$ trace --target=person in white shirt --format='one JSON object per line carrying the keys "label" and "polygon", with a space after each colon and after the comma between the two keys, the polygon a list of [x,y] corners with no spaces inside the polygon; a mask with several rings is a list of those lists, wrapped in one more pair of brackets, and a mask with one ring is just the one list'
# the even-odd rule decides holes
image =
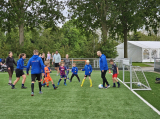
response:
{"label": "person in white shirt", "polygon": [[57,77],[59,74],[59,68],[61,60],[61,56],[58,52],[58,50],[56,50],[56,52],[53,57],[52,64],[52,66],[54,61],[55,63],[55,70],[57,70]]}

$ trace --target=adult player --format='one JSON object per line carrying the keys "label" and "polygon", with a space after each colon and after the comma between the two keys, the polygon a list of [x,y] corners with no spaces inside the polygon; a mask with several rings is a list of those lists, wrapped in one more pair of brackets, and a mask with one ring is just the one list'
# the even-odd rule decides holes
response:
{"label": "adult player", "polygon": [[27,66],[27,75],[29,75],[29,71],[28,73],[30,66],[32,66],[31,71],[31,83],[32,81],[31,85],[31,89],[32,93],[31,91],[31,96],[34,96],[34,86],[35,80],[38,80],[39,86],[39,94],[42,94],[41,87],[41,71],[43,70],[44,73],[44,65],[42,60],[41,57],[38,56],[38,52],[39,54],[38,50],[34,50],[33,52],[34,54],[29,60]]}
{"label": "adult player", "polygon": [[55,52],[52,63],[52,66],[54,61],[55,63],[55,70],[57,70],[57,77],[59,74],[59,68],[61,60],[61,56],[58,52],[58,50],[56,50],[56,54]]}
{"label": "adult player", "polygon": [[[102,51],[97,51],[97,55],[100,57],[99,62],[101,73],[101,77],[103,81],[103,88],[107,88],[111,87],[110,86],[105,76],[108,69],[108,67],[107,60],[105,55],[100,52]],[[107,86],[108,87],[105,87],[105,82]]]}
{"label": "adult player", "polygon": [[[68,53],[67,55],[66,53],[66,58],[64,60],[65,66],[68,70],[69,68],[70,63],[71,64],[69,57]],[[69,75],[68,77],[69,73],[69,70],[66,71],[67,75],[67,79],[69,80]]]}
{"label": "adult player", "polygon": [[12,86],[12,77],[14,69],[14,63],[17,67],[17,64],[12,56],[13,56],[13,55],[12,51],[10,51],[7,58],[6,59],[6,63],[8,71],[9,77],[9,81],[8,85]]}

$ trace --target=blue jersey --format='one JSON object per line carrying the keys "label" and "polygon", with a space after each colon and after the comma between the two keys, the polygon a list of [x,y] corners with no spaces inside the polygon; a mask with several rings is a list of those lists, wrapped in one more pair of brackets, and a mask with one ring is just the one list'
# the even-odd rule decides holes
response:
{"label": "blue jersey", "polygon": [[23,68],[27,68],[27,66],[24,66],[24,60],[26,59],[20,58],[17,62],[17,69],[23,70]]}
{"label": "blue jersey", "polygon": [[[37,55],[33,55],[28,62],[27,67],[27,75],[30,67],[31,66],[32,66],[31,70],[31,74],[39,74],[43,72],[44,72],[44,65],[42,59]],[[41,70],[42,70],[42,71],[41,72]]]}
{"label": "blue jersey", "polygon": [[78,74],[78,68],[76,67],[72,67],[72,73],[74,74]]}
{"label": "blue jersey", "polygon": [[112,65],[113,74],[117,74],[117,65],[115,64]]}
{"label": "blue jersey", "polygon": [[85,75],[91,75],[92,71],[92,67],[89,63],[89,65],[86,64],[83,70],[82,68],[82,71],[85,71]]}
{"label": "blue jersey", "polygon": [[101,72],[103,70],[108,70],[108,66],[106,56],[103,54],[102,54],[99,61],[100,68]]}

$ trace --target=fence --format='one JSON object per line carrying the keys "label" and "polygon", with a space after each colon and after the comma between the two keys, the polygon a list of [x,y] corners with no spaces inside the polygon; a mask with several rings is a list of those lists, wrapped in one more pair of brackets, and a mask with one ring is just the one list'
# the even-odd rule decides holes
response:
{"label": "fence", "polygon": [[160,72],[160,58],[155,58],[154,61],[154,71],[159,72]]}

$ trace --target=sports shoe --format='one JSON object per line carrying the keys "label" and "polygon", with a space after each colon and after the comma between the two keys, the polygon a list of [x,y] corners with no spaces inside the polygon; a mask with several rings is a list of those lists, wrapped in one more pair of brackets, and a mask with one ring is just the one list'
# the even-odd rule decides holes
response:
{"label": "sports shoe", "polygon": [[117,86],[112,86],[114,88]]}
{"label": "sports shoe", "polygon": [[34,96],[34,92],[33,93],[32,91],[31,96]]}
{"label": "sports shoe", "polygon": [[66,85],[68,84],[64,83],[65,86],[68,86]]}
{"label": "sports shoe", "polygon": [[118,88],[120,88],[120,84],[119,83]]}
{"label": "sports shoe", "polygon": [[111,87],[109,86],[111,85],[107,85],[107,88]]}
{"label": "sports shoe", "polygon": [[58,86],[60,84],[58,81]]}
{"label": "sports shoe", "polygon": [[54,90],[55,90],[59,87],[55,87]]}
{"label": "sports shoe", "polygon": [[107,89],[107,87],[103,87],[103,89]]}
{"label": "sports shoe", "polygon": [[56,74],[56,76],[59,76],[59,74]]}
{"label": "sports shoe", "polygon": [[12,86],[12,83],[8,83],[9,86]]}
{"label": "sports shoe", "polygon": [[83,87],[83,85],[80,86]]}
{"label": "sports shoe", "polygon": [[22,86],[21,85],[21,89],[26,89],[28,87]]}
{"label": "sports shoe", "polygon": [[48,86],[47,86],[48,88],[50,87]]}
{"label": "sports shoe", "polygon": [[11,89],[17,89],[15,87],[11,87]]}
{"label": "sports shoe", "polygon": [[40,91],[39,90],[39,94],[42,94],[44,92]]}
{"label": "sports shoe", "polygon": [[90,85],[90,87],[93,87],[93,85]]}

